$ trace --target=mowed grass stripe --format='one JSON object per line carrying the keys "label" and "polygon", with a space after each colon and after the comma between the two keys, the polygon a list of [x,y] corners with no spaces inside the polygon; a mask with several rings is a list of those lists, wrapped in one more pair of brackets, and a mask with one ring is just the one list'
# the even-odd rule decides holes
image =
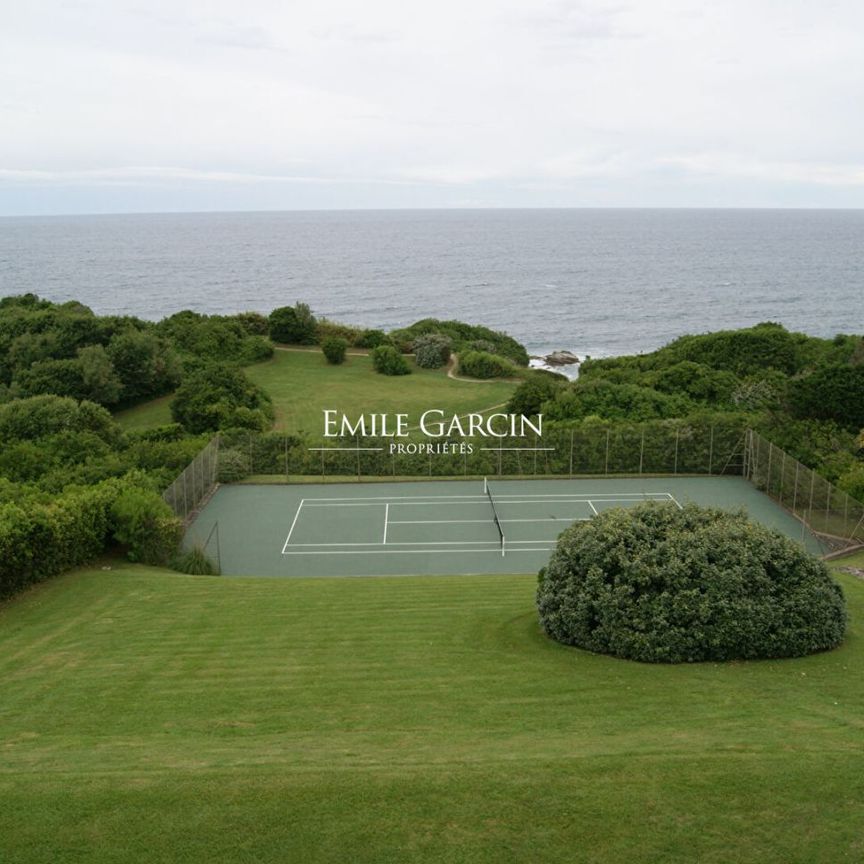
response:
{"label": "mowed grass stripe", "polygon": [[525,861],[841,861],[861,858],[860,801],[864,791],[864,686],[861,679],[864,582],[843,576],[853,621],[848,641],[836,652],[793,661],[664,667],[623,662],[552,644],[539,632],[533,607],[534,577],[506,576],[288,580],[188,577],[116,563],[113,569],[70,573],[0,608],[0,860],[7,861]]}

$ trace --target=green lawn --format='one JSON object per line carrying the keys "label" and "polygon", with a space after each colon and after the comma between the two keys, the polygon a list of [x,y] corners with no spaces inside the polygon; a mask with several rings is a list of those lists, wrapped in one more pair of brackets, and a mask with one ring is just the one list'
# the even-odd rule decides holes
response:
{"label": "green lawn", "polygon": [[[328,365],[320,351],[277,350],[272,360],[246,368],[247,375],[272,396],[276,410],[276,427],[291,432],[306,431],[319,436],[323,429],[323,408],[333,408],[352,416],[362,413],[405,412],[417,417],[422,411],[432,408],[442,409],[446,416],[481,411],[506,402],[515,389],[515,383],[506,381],[462,381],[448,378],[445,371],[420,369],[410,360],[412,375],[392,377],[375,374],[368,355],[349,355],[342,366]],[[166,396],[117,413],[116,418],[125,429],[140,429],[172,422],[169,407],[171,396]]]}
{"label": "green lawn", "polygon": [[761,862],[857,862],[864,859],[861,802],[864,797],[864,581],[843,575],[853,621],[848,641],[836,652],[793,661],[662,667],[615,660],[552,644],[539,633],[533,606],[534,578],[511,576],[282,580],[191,577],[115,563],[110,573],[97,568],[65,574],[0,608],[0,860],[4,864],[132,862],[412,862],[611,862]]}
{"label": "green lawn", "polygon": [[113,415],[117,421],[125,430],[139,430],[172,423],[173,419],[170,410],[170,403],[173,398],[173,393],[117,412]]}
{"label": "green lawn", "polygon": [[484,410],[507,401],[515,388],[515,383],[499,381],[480,382],[449,379],[444,370],[428,370],[417,368],[409,358],[413,374],[402,376],[386,376],[375,373],[368,355],[349,355],[342,366],[329,365],[319,351],[276,351],[273,360],[247,368],[247,375],[272,396],[277,415],[276,427],[290,431],[304,431],[320,436],[323,431],[323,409],[334,409],[353,416],[363,413],[407,413],[414,417],[431,408],[442,409],[446,416]]}

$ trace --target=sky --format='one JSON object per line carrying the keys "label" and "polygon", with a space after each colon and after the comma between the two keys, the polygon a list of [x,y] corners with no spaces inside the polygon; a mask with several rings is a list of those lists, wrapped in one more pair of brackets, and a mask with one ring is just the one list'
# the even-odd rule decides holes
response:
{"label": "sky", "polygon": [[864,207],[864,5],[858,0],[641,0],[637,2],[597,0],[288,0],[103,0],[58,2],[0,0],[0,215],[230,210],[467,207]]}

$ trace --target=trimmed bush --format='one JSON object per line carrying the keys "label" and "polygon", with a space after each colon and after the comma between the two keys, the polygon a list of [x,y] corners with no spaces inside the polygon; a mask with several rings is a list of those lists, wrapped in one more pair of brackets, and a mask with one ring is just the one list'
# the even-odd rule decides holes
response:
{"label": "trimmed bush", "polygon": [[574,524],[562,534],[548,566],[541,571],[537,602],[542,628],[556,641],[604,654],[645,662],[684,662],[793,657],[834,648],[842,642],[847,621],[842,589],[831,578],[825,565],[791,540],[748,519],[747,515],[689,505],[680,510],[675,504],[648,503],[629,510],[611,509],[586,522]]}
{"label": "trimmed bush", "polygon": [[393,347],[389,345],[382,345],[372,350],[371,355],[373,366],[376,372],[386,375],[402,375],[409,374],[411,370],[405,358]]}
{"label": "trimmed bush", "polygon": [[516,374],[516,370],[511,363],[502,357],[485,352],[467,351],[459,355],[459,372],[466,376],[481,379],[487,379],[512,376]]}
{"label": "trimmed bush", "polygon": [[452,347],[452,342],[450,338],[442,334],[430,333],[417,338],[412,345],[416,363],[419,367],[432,369],[442,367],[449,361]]}
{"label": "trimmed bush", "polygon": [[335,365],[339,365],[343,363],[345,359],[348,343],[344,338],[338,337],[327,337],[321,344],[322,351],[328,363]]}

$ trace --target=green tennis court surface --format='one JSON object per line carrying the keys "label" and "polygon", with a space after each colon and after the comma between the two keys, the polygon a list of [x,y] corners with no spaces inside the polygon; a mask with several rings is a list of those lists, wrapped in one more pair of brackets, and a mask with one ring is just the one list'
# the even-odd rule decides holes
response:
{"label": "green tennis court surface", "polygon": [[738,477],[648,478],[505,480],[430,482],[270,485],[230,485],[220,487],[188,530],[186,543],[206,546],[207,554],[220,560],[223,575],[336,576],[537,572],[546,562],[558,536],[568,525],[614,507],[630,507],[645,501],[670,502],[679,506],[689,501],[730,509],[744,507],[753,518],[806,544],[813,553],[821,552],[816,537],[802,531],[801,523],[744,480]]}

